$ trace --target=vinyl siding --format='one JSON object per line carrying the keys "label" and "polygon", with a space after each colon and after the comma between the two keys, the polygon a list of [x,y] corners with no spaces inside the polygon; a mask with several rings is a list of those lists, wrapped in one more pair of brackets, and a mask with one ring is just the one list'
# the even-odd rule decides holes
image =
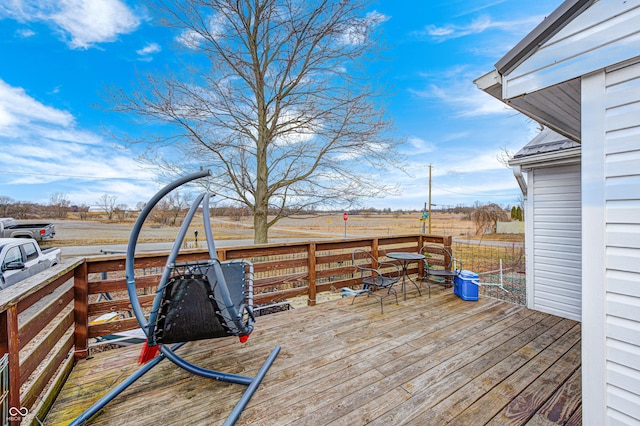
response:
{"label": "vinyl siding", "polygon": [[533,241],[528,250],[533,250],[533,261],[528,272],[533,282],[529,287],[533,292],[533,297],[529,299],[529,308],[576,320],[581,320],[581,202],[581,174],[579,164],[559,167],[545,167],[532,170],[529,177],[532,184],[532,214],[533,228],[529,237]]}
{"label": "vinyl siding", "polygon": [[602,69],[612,64],[623,62],[630,58],[629,50],[640,44],[640,0],[601,0],[595,3],[540,47],[533,56],[527,59],[503,78],[503,99],[510,99]]}
{"label": "vinyl siding", "polygon": [[605,72],[604,131],[604,166],[605,182],[604,186],[605,226],[605,279],[607,414],[611,424],[622,418],[629,422],[640,422],[640,323],[640,63]]}

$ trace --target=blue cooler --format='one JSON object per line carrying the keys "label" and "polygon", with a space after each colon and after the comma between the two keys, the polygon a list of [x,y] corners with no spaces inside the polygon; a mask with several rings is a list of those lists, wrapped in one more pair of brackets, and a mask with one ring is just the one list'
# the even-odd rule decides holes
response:
{"label": "blue cooler", "polygon": [[462,270],[459,275],[455,277],[454,282],[454,294],[458,295],[462,300],[469,301],[478,301],[478,296],[479,276],[474,272],[466,270]]}

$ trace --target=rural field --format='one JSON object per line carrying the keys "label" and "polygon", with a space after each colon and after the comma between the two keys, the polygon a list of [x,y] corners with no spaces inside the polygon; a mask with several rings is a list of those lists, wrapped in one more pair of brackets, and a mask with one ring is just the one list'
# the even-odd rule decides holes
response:
{"label": "rural field", "polygon": [[[472,270],[480,274],[486,286],[480,290],[483,294],[518,303],[524,303],[524,262],[523,235],[507,234],[489,234],[476,236],[474,222],[462,213],[434,212],[432,216],[431,235],[452,235],[456,240],[453,245],[453,255],[461,261],[465,269]],[[44,245],[65,247],[78,246],[103,246],[127,244],[135,220],[133,216],[125,220],[87,219],[52,220],[56,227],[56,237]],[[270,229],[270,241],[275,242],[343,238],[345,234],[345,223],[341,212],[329,215],[301,216],[283,219]],[[347,221],[346,233],[349,238],[394,236],[421,233],[420,212],[380,214],[350,215]],[[228,240],[242,240],[244,244],[251,245],[253,240],[252,220],[249,216],[242,218],[219,216],[212,218],[214,237],[217,241]],[[172,243],[177,235],[179,227],[146,222],[139,238],[139,243]],[[186,238],[186,246],[190,248],[196,247],[194,233],[198,230],[198,242],[205,240],[201,217],[195,217]],[[304,305],[307,299],[290,300],[293,306]],[[317,295],[319,299],[340,297],[340,294]],[[428,234],[428,223],[424,229]],[[502,243],[491,243],[497,239]],[[497,285],[501,288],[491,287]]]}
{"label": "rural field", "polygon": [[[70,218],[66,220],[52,220],[56,227],[56,237],[45,245],[68,246],[127,244],[135,218],[110,222],[105,219],[91,219],[83,220]],[[270,239],[287,239],[340,238],[345,236],[345,223],[341,213],[327,215],[299,216],[283,219],[270,229]],[[346,232],[348,237],[369,236],[387,236],[420,233],[423,223],[419,221],[420,213],[403,213],[356,215],[350,215],[346,223]],[[475,233],[474,223],[461,213],[434,212],[432,216],[431,233],[439,235],[451,235],[455,237],[473,238]],[[253,240],[252,217],[232,218],[224,216],[211,218],[215,240]],[[173,241],[178,231],[178,226],[159,225],[146,222],[138,242],[145,243]],[[201,218],[195,217],[187,237],[189,243],[195,243],[194,231],[198,231],[200,241],[204,238]]]}

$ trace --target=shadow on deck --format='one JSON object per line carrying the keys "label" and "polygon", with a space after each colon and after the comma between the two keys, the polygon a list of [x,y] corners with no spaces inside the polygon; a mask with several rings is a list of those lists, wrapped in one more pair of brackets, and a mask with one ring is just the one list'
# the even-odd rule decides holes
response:
{"label": "shadow on deck", "polygon": [[[465,302],[452,295],[450,290],[434,286],[431,299],[411,293],[396,306],[390,298],[385,299],[384,315],[380,313],[378,301],[360,296],[351,307],[351,298],[260,317],[250,340],[244,346],[234,338],[189,343],[177,352],[201,367],[253,376],[276,344],[283,348],[258,390],[238,421],[239,425],[330,424],[408,424],[425,425],[460,424],[581,424],[580,323],[484,297],[477,302]],[[121,394],[88,423],[98,425],[153,424],[222,425],[246,387],[202,378],[189,374],[167,361],[162,362]],[[101,353],[77,363],[44,424],[67,424],[101,396],[136,370],[140,345]]]}

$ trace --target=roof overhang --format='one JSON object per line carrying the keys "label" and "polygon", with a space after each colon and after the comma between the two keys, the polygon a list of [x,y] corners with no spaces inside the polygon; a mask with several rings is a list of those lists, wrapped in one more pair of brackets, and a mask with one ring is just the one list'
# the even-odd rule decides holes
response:
{"label": "roof overhang", "polygon": [[473,81],[477,87],[520,112],[545,126],[570,139],[577,142],[581,142],[581,79],[578,77],[531,92],[508,98],[504,95],[502,81],[507,74],[536,52],[538,48],[552,37],[597,0],[566,0],[501,59],[495,65],[496,69]]}
{"label": "roof overhang", "polygon": [[527,116],[560,134],[579,143],[581,139],[581,79],[577,78],[534,92],[525,94],[511,99],[503,99],[502,82],[501,75],[496,69],[473,81],[478,88]]}

